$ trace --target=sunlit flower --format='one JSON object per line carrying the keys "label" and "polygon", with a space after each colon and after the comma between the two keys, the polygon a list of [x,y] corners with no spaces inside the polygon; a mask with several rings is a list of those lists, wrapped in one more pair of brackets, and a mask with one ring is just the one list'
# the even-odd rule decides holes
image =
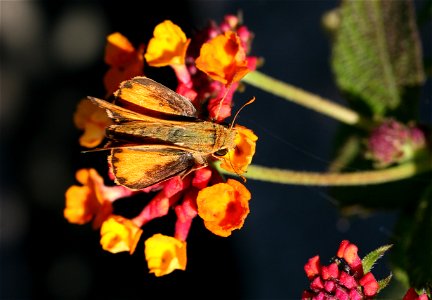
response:
{"label": "sunlit flower", "polygon": [[249,213],[249,202],[251,195],[244,185],[237,181],[229,178],[226,183],[219,183],[203,189],[198,193],[197,199],[198,215],[202,218],[207,229],[217,235],[225,237],[231,235],[232,231],[236,229],[239,229],[243,226],[245,219]]}
{"label": "sunlit flower", "polygon": [[120,252],[129,251],[131,255],[135,250],[139,240],[143,231],[134,223],[130,220],[120,216],[116,215],[111,215],[108,219],[104,221],[102,225],[100,230],[101,238],[100,243],[103,249],[112,253],[116,253]]}
{"label": "sunlit flower", "polygon": [[143,56],[143,44],[137,49],[135,49],[128,39],[121,34],[117,32],[109,35],[107,38],[107,43],[105,49],[105,62],[111,67],[106,73],[104,77],[104,85],[108,94],[111,94],[118,89],[120,83],[133,77],[143,75],[143,69],[144,65]]}
{"label": "sunlit flower", "polygon": [[184,65],[185,61],[186,51],[190,41],[186,36],[179,26],[168,20],[166,20],[156,26],[153,33],[154,37],[149,42],[145,55],[145,59],[150,66],[159,67],[176,64]]}
{"label": "sunlit flower", "polygon": [[107,115],[104,109],[101,108],[92,103],[89,99],[82,99],[79,103],[73,117],[74,123],[78,129],[85,130],[79,140],[80,145],[87,148],[93,148],[99,145],[103,140],[105,136],[105,127],[113,123],[111,119]]}
{"label": "sunlit flower", "polygon": [[229,31],[215,37],[201,47],[200,55],[196,60],[196,67],[213,79],[218,81],[226,85],[239,81],[249,72],[248,63],[245,50],[242,46],[238,36],[234,31]]}
{"label": "sunlit flower", "polygon": [[228,171],[240,174],[244,173],[251,162],[253,157],[255,153],[256,146],[256,142],[258,138],[251,130],[245,127],[236,124],[237,133],[235,141],[236,145],[234,149],[229,150],[227,154],[222,158],[222,162],[220,167]]}
{"label": "sunlit flower", "polygon": [[84,224],[91,221],[93,218],[93,228],[99,228],[101,224],[112,212],[112,202],[117,199],[131,195],[131,191],[123,187],[119,186],[108,187],[104,185],[102,177],[93,169],[81,169],[76,172],[76,180],[83,185],[81,186],[74,185],[69,187],[65,194],[66,202],[66,206],[64,210],[64,216],[70,223],[79,224]]}
{"label": "sunlit flower", "polygon": [[150,273],[154,273],[157,277],[169,274],[170,273],[177,269],[185,270],[187,261],[186,252],[186,242],[178,240],[172,237],[160,234],[156,234],[145,241],[145,255]]}

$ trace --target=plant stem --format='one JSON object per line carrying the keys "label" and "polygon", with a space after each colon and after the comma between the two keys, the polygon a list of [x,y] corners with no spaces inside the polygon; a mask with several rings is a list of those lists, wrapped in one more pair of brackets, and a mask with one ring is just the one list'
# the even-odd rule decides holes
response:
{"label": "plant stem", "polygon": [[271,77],[258,71],[253,71],[244,77],[242,81],[268,92],[311,109],[335,119],[346,124],[369,130],[373,125],[372,121],[365,118],[356,112],[350,109],[340,105],[332,101],[306,91]]}
{"label": "plant stem", "polygon": [[[330,173],[308,172],[286,170],[255,165],[249,165],[247,172],[243,176],[250,179],[283,184],[310,185],[319,186],[354,186],[362,185],[379,184],[409,178],[424,172],[432,170],[432,159],[419,162],[409,162],[396,166],[381,170],[363,171],[348,173]],[[217,167],[223,174],[233,174],[229,172]]]}

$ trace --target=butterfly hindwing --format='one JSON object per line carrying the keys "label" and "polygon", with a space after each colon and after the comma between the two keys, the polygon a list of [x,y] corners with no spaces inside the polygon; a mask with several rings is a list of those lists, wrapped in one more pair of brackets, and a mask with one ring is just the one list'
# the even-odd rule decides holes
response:
{"label": "butterfly hindwing", "polygon": [[181,175],[186,173],[194,167],[195,163],[195,159],[191,153],[174,147],[169,147],[157,145],[144,145],[125,148],[116,148],[111,150],[111,154],[108,159],[113,171],[117,183],[134,190],[139,190],[170,178],[177,175]]}

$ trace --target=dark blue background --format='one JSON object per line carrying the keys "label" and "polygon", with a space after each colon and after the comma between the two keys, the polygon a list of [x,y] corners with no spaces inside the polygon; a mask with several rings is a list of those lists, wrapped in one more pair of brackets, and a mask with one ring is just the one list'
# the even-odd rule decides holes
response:
{"label": "dark blue background", "polygon": [[[319,253],[324,261],[333,256],[341,240],[348,239],[360,246],[360,256],[388,242],[396,216],[393,212],[380,212],[366,217],[347,220],[339,216],[335,200],[329,196],[325,188],[273,184],[249,180],[246,185],[252,193],[251,210],[243,228],[227,238],[220,238],[205,230],[199,218],[194,221],[188,241],[188,269],[158,279],[148,273],[141,243],[134,256],[124,253],[114,255],[102,250],[99,244],[99,233],[91,230],[90,225],[81,226],[69,224],[63,219],[64,193],[69,186],[75,184],[74,173],[81,167],[98,166],[103,173],[105,154],[81,154],[77,141],[80,133],[73,125],[72,116],[78,101],[86,95],[103,96],[102,77],[107,68],[103,61],[105,36],[114,31],[120,31],[135,44],[148,41],[155,25],[168,18],[189,33],[204,26],[209,18],[220,22],[225,14],[243,13],[244,22],[255,35],[251,54],[265,58],[261,72],[322,96],[344,104],[335,86],[330,67],[330,42],[321,27],[321,15],[338,5],[338,1],[189,1],[185,2],[155,1],[110,2],[94,1],[1,1],[1,8],[1,171],[1,287],[0,299],[149,299],[173,297],[191,297],[233,299],[298,299],[308,283],[302,267],[309,258]],[[246,85],[246,92],[234,94],[237,105],[256,95],[256,102],[242,111],[237,122],[252,129],[259,137],[254,164],[297,170],[324,171],[329,166],[332,141],[339,125],[336,121]],[[150,235],[159,231],[172,234],[174,218],[171,214],[144,227],[145,234]],[[384,258],[375,269],[380,279],[390,272]],[[423,106],[431,112],[430,96],[425,98]],[[133,205],[141,200],[134,199],[121,205]],[[172,82],[171,72],[167,69],[166,74]],[[430,50],[430,37],[425,47]]]}

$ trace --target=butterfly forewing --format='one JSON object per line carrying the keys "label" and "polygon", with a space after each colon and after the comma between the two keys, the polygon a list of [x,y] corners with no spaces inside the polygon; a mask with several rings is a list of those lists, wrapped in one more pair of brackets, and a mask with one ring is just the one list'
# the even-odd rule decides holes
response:
{"label": "butterfly forewing", "polygon": [[146,77],[142,76],[140,77],[135,77],[122,83],[116,93],[116,101],[122,106],[128,107],[132,110],[137,111],[143,110],[146,111],[150,111],[172,115],[197,118],[197,112],[191,101],[187,98],[177,93],[161,84],[154,81]]}
{"label": "butterfly forewing", "polygon": [[193,156],[190,152],[175,148],[157,145],[145,145],[123,148],[116,148],[112,150],[109,159],[117,183],[125,186],[131,189],[136,190],[142,189],[177,175],[182,175],[188,172],[194,167],[195,161]]}

